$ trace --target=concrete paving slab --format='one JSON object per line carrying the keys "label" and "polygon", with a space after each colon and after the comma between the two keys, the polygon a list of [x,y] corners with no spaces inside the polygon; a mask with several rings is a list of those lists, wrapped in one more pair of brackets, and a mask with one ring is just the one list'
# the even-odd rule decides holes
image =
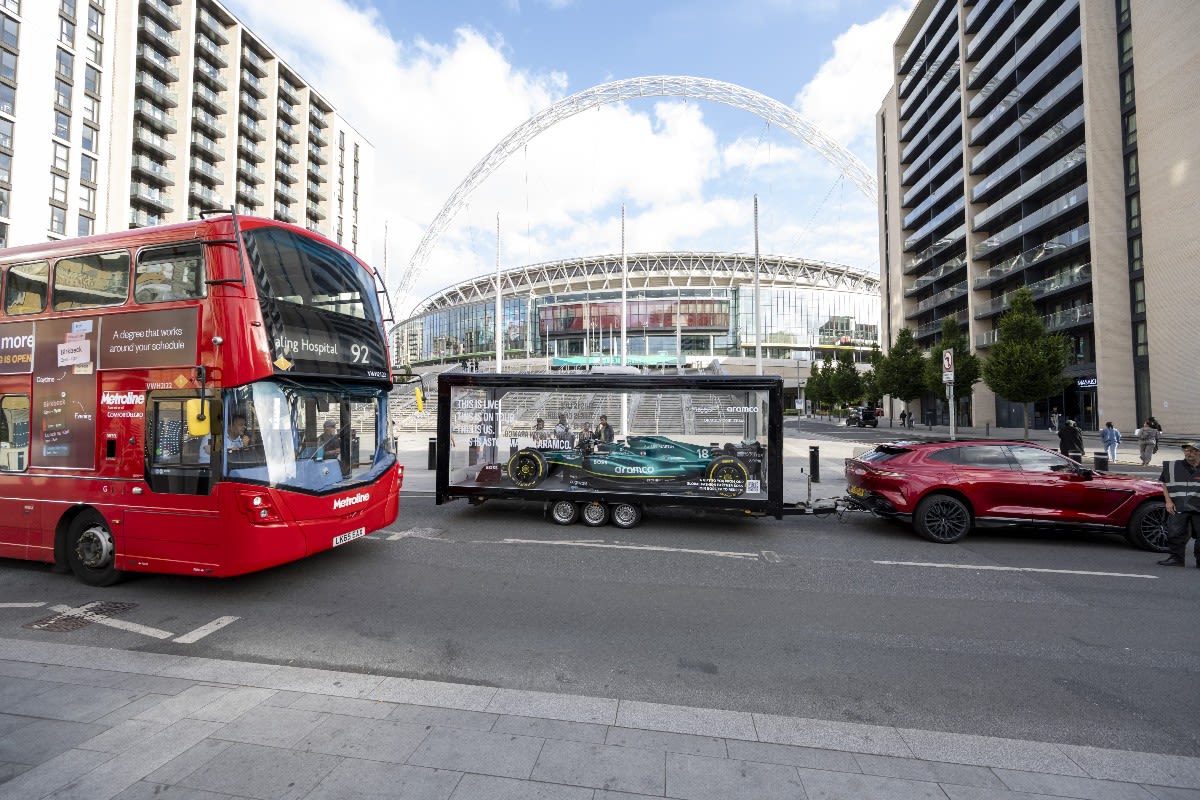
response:
{"label": "concrete paving slab", "polygon": [[186,689],[177,695],[165,699],[137,715],[135,719],[169,725],[188,717],[200,709],[224,697],[234,691],[234,687],[197,684]]}
{"label": "concrete paving slab", "polygon": [[94,751],[71,749],[60,754],[51,759],[22,772],[10,780],[0,785],[0,800],[28,800],[32,798],[41,798],[79,778],[112,758],[111,754]]}
{"label": "concrete paving slab", "polygon": [[319,712],[301,711],[288,708],[264,707],[219,728],[213,738],[280,748],[294,747],[328,716]]}
{"label": "concrete paving slab", "polygon": [[[405,704],[386,704],[392,708],[388,718],[396,721],[416,724],[484,731],[493,730],[498,714],[428,706],[420,706]],[[521,731],[508,731],[516,733]]]}
{"label": "concrete paving slab", "polygon": [[726,800],[730,798],[754,798],[758,800],[792,800],[803,795],[804,790],[795,767],[788,766],[692,756],[668,752],[666,764],[666,796],[686,800]]}
{"label": "concrete paving slab", "polygon": [[548,740],[545,744],[531,775],[532,780],[598,789],[662,796],[665,792],[666,770],[665,752],[584,743]]}
{"label": "concrete paving slab", "polygon": [[751,740],[757,739],[753,718],[750,713],[712,709],[707,709],[634,701],[620,701],[616,723],[619,727],[645,729],[690,734]]}
{"label": "concrete paving slab", "polygon": [[510,733],[547,739],[556,739],[601,744],[605,743],[609,726],[587,723],[583,723],[518,716],[499,716],[491,728],[495,733]]}
{"label": "concrete paving slab", "polygon": [[493,713],[535,717],[587,723],[613,724],[617,715],[617,701],[610,699],[558,694],[543,692],[497,689],[486,710]]}
{"label": "concrete paving slab", "polygon": [[697,756],[716,758],[726,758],[728,754],[725,739],[718,737],[711,737],[618,727],[610,727],[604,743],[611,746],[634,747]]}
{"label": "concrete paving slab", "polygon": [[[92,722],[137,699],[145,694],[136,690],[62,684],[45,684],[38,682],[40,690],[24,701],[11,703],[4,711],[11,714],[79,722]],[[53,687],[53,691],[40,691],[46,685]]]}
{"label": "concrete paving slab", "polygon": [[1092,778],[1080,778],[1072,776],[1052,775],[1013,770],[997,769],[995,773],[1009,789],[1019,792],[1034,793],[1094,800],[1155,800],[1154,796],[1147,790],[1133,783],[1109,781]]}
{"label": "concrete paving slab", "polygon": [[946,796],[937,783],[913,781],[859,774],[852,774],[797,768],[798,773],[808,800],[946,800]]}
{"label": "concrete paving slab", "polygon": [[262,704],[276,693],[274,689],[234,687],[222,696],[188,714],[190,718],[207,720],[217,722],[232,722],[247,712]]}
{"label": "concrete paving slab", "polygon": [[377,701],[309,693],[299,693],[289,699],[285,707],[295,710],[311,711],[375,719],[387,719],[397,707],[393,704]]}
{"label": "concrete paving slab", "polygon": [[[97,724],[51,719],[30,719],[27,724],[9,732],[0,739],[0,761],[13,762],[34,765],[44,762],[79,745],[107,732],[107,727]],[[100,748],[84,748],[95,750]]]}
{"label": "concrete paving slab", "polygon": [[173,786],[199,768],[210,762],[214,758],[236,743],[232,742],[208,738],[199,742],[146,776],[144,780],[155,785]]}
{"label": "concrete paving slab", "polygon": [[464,776],[458,772],[397,764],[346,759],[325,776],[305,800],[393,800],[400,797],[406,800],[448,800]]}
{"label": "concrete paving slab", "polygon": [[388,677],[383,679],[379,684],[367,697],[372,699],[404,704],[426,706],[437,706],[464,710],[485,712],[495,693],[496,688],[471,685],[440,683],[413,679]]}
{"label": "concrete paving slab", "polygon": [[853,754],[836,750],[729,739],[726,743],[729,757],[733,759],[765,763],[769,763],[846,772],[857,772],[861,771]]}
{"label": "concrete paving slab", "polygon": [[465,775],[449,800],[593,800],[593,790],[586,788],[508,779],[489,776]]}
{"label": "concrete paving slab", "polygon": [[355,698],[367,698],[383,679],[383,676],[376,676],[288,666],[283,666],[270,675],[270,688],[281,690],[312,693]]}
{"label": "concrete paving slab", "polygon": [[1087,777],[1085,772],[1055,744],[1001,738],[907,729],[899,729],[899,733],[917,758],[932,761],[967,764],[991,767]]}
{"label": "concrete paving slab", "polygon": [[94,750],[116,754],[136,746],[159,734],[168,726],[160,723],[135,720],[128,720],[76,745],[81,749]]}
{"label": "concrete paving slab", "polygon": [[1059,749],[1068,756],[1090,776],[1110,780],[1120,780],[1147,784],[1200,790],[1200,758],[1162,754],[1136,753],[1073,745],[1059,745]]}
{"label": "concrete paving slab", "polygon": [[760,714],[754,714],[753,718],[758,741],[824,749],[829,749],[888,756],[911,757],[913,753],[895,729],[871,725]]}
{"label": "concrete paving slab", "polygon": [[421,766],[521,779],[529,778],[544,742],[541,738],[456,729],[434,728],[408,759],[408,763]]}
{"label": "concrete paving slab", "polygon": [[892,777],[912,780],[996,788],[1007,788],[993,770],[979,766],[928,761],[917,759],[861,754],[854,754],[854,759],[863,773],[884,777]]}
{"label": "concrete paving slab", "polygon": [[297,749],[358,759],[403,764],[429,733],[427,726],[384,720],[367,719],[360,717],[330,715],[309,731],[296,745]]}
{"label": "concrete paving slab", "polygon": [[323,754],[297,751],[246,743],[236,743],[181,780],[179,786],[262,800],[300,800],[314,790],[342,761],[339,757]]}

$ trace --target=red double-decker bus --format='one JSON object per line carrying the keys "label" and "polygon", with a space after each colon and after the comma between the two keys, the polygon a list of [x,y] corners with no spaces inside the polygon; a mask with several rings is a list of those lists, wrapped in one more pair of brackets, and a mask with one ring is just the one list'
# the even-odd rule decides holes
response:
{"label": "red double-decker bus", "polygon": [[0,557],[37,560],[69,568],[86,584],[109,586],[129,570],[227,577],[277,565],[343,544],[395,521],[403,472],[389,443],[386,407],[391,381],[384,325],[387,294],[374,272],[351,253],[315,233],[275,221],[228,214],[193,222],[0,250]]}

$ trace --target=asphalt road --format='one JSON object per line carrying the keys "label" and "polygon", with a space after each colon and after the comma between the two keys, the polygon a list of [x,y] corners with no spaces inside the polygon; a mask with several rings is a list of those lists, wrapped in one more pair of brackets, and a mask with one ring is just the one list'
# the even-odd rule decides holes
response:
{"label": "asphalt road", "polygon": [[[139,575],[109,590],[91,589],[39,565],[0,560],[0,636],[307,666],[886,725],[1200,756],[1199,630],[1200,570],[1155,567],[1156,554],[1133,550],[1118,536],[1021,531],[979,532],[956,546],[923,542],[901,525],[855,513],[839,518],[791,517],[781,521],[676,512],[650,514],[637,530],[554,526],[535,504],[435,505],[429,497],[404,496],[398,525],[312,559],[251,576],[223,581]],[[67,631],[26,626],[54,617],[54,607],[77,607],[96,600],[137,604],[102,622]],[[192,644],[172,640],[197,630]]]}

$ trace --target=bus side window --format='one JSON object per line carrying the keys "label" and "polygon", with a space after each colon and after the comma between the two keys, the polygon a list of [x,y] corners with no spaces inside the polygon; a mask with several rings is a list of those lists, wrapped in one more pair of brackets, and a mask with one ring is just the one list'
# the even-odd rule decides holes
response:
{"label": "bus side window", "polygon": [[53,281],[53,310],[65,310],[120,305],[127,301],[129,284],[129,254],[125,251],[62,258],[55,262]]}
{"label": "bus side window", "polygon": [[45,310],[49,271],[49,263],[44,261],[16,265],[9,267],[6,284],[4,302],[6,313],[10,315],[18,315],[39,313]]}
{"label": "bus side window", "polygon": [[24,471],[28,464],[29,432],[29,399],[27,395],[6,395],[0,401],[0,471]]}
{"label": "bus side window", "polygon": [[134,296],[137,303],[149,303],[198,298],[204,295],[205,278],[203,248],[199,245],[188,244],[143,251],[139,254],[136,270]]}

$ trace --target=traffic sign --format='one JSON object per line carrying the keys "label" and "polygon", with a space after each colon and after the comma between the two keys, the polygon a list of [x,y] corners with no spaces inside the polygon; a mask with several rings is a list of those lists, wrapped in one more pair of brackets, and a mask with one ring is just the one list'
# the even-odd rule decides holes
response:
{"label": "traffic sign", "polygon": [[953,349],[944,349],[942,355],[943,373],[954,373],[954,353]]}

